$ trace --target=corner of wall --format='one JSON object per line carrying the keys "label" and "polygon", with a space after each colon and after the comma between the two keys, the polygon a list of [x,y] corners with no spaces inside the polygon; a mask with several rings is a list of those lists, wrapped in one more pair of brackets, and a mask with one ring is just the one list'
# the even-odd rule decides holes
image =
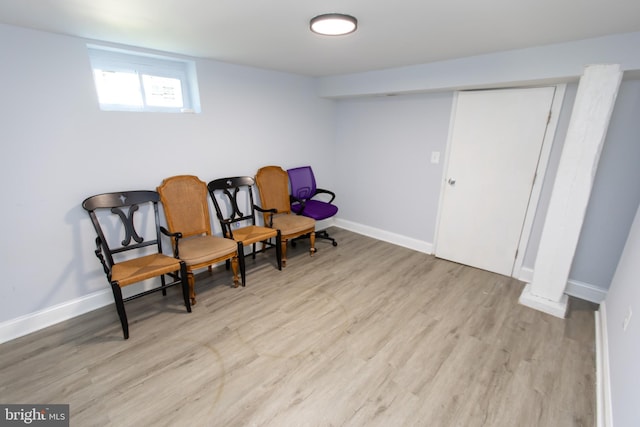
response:
{"label": "corner of wall", "polygon": [[[607,290],[592,284],[587,283],[572,279],[569,279],[566,286],[565,291],[567,295],[598,304],[601,304],[605,299],[607,294]],[[530,283],[533,277],[533,269],[529,267],[521,267],[519,272],[514,272],[513,276],[526,283]]]}
{"label": "corner of wall", "polygon": [[433,244],[428,242],[423,241],[372,227],[349,221],[341,219],[337,219],[333,222],[335,226],[360,234],[400,246],[404,247],[428,254],[433,254]]}

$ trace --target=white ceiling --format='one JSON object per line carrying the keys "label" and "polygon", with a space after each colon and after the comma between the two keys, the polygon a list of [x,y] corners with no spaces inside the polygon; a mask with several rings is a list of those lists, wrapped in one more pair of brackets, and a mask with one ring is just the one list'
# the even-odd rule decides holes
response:
{"label": "white ceiling", "polygon": [[[91,39],[124,44],[311,76],[324,76],[404,66],[500,51],[596,37],[611,34],[640,31],[640,0],[292,0],[0,0],[0,22]],[[308,31],[309,20],[319,14],[333,12],[351,14],[360,21],[356,33],[340,37],[320,36]]]}

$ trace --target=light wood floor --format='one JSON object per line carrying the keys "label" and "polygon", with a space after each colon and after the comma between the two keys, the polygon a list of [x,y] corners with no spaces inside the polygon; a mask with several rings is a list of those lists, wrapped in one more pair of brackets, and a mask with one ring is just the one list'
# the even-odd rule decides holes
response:
{"label": "light wood floor", "polygon": [[155,294],[128,303],[131,338],[124,342],[114,307],[106,307],[0,346],[0,403],[70,403],[71,426],[465,426],[593,426],[595,417],[594,306],[573,299],[568,319],[560,320],[517,304],[523,284],[515,280],[453,263],[336,228],[331,233],[340,242],[337,248],[319,240],[317,254],[310,259],[306,242],[289,249],[289,264],[282,272],[276,269],[272,251],[248,262],[247,288],[231,288],[230,273],[222,269],[197,276],[198,303],[190,315],[184,310],[177,289],[166,297]]}

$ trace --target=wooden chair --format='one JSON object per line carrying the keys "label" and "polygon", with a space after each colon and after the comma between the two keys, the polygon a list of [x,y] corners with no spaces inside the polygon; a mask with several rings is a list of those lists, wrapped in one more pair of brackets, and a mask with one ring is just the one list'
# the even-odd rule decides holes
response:
{"label": "wooden chair", "polygon": [[[95,253],[102,265],[113,292],[116,308],[121,322],[124,338],[129,339],[129,331],[124,302],[161,290],[165,296],[167,287],[181,284],[186,310],[191,313],[186,265],[184,261],[162,254],[161,233],[172,236],[165,228],[160,226],[158,208],[159,194],[153,191],[129,191],[95,195],[84,200],[82,206],[88,212],[97,235]],[[123,298],[121,288],[156,277],[161,277],[161,286]],[[136,227],[149,222],[134,221],[135,214],[141,210],[154,215],[154,231],[151,238],[146,239],[147,230],[140,230]],[[171,279],[168,283],[166,277]]]}
{"label": "wooden chair", "polygon": [[190,294],[192,304],[196,304],[195,293],[195,282],[193,271],[200,268],[208,267],[210,273],[214,264],[224,261],[232,266],[234,287],[238,287],[238,253],[242,248],[241,244],[231,239],[212,235],[209,211],[207,185],[197,177],[189,175],[167,177],[157,189],[163,206],[169,230],[173,233],[180,233],[171,238],[176,256],[186,263]]}
{"label": "wooden chair", "polygon": [[258,170],[255,180],[258,188],[262,207],[266,212],[263,212],[264,224],[272,228],[279,229],[281,233],[282,244],[282,265],[286,267],[286,250],[287,242],[293,238],[309,234],[310,240],[310,254],[312,257],[315,252],[315,220],[307,217],[292,214],[290,204],[288,175],[280,166],[267,166]]}
{"label": "wooden chair", "polygon": [[[254,178],[246,176],[216,179],[206,184],[214,204],[217,216],[225,236],[241,243],[243,247],[252,246],[251,256],[255,259],[257,242],[262,242],[262,250],[267,246],[274,246],[276,250],[276,258],[278,269],[281,270],[282,266],[281,235],[280,230],[262,226],[256,224],[255,210],[264,211],[254,204],[253,192]],[[245,284],[245,258],[244,249],[239,254],[242,276],[242,283]],[[275,239],[275,243],[271,243],[271,239]]]}

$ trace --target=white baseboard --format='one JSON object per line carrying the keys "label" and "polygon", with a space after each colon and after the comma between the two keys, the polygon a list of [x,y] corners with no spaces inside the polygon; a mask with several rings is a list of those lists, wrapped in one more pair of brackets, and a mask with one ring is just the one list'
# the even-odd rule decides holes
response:
{"label": "white baseboard", "polygon": [[[114,303],[114,297],[111,289],[108,284],[105,289],[50,307],[0,323],[0,344],[29,334],[36,331]],[[123,297],[126,298],[139,292],[150,289],[159,285],[154,279],[150,279],[145,282],[141,282],[128,286],[123,289]],[[204,271],[206,271],[207,266],[194,271],[194,274]],[[212,266],[215,267],[224,265],[224,261]]]}
{"label": "white baseboard", "polygon": [[[607,294],[607,290],[601,288],[591,284],[571,279],[570,278],[565,289],[565,294],[584,300],[598,304],[605,300]],[[533,276],[533,271],[531,268],[523,267],[518,274],[514,274],[513,276],[526,283],[531,283]]]}
{"label": "white baseboard", "polygon": [[[113,297],[109,288],[48,308],[0,323],[0,343],[6,342],[63,321],[113,303]],[[341,219],[324,221],[319,229],[333,225],[360,234],[428,254],[433,254],[433,243],[423,241],[380,229]],[[601,303],[606,298],[606,290],[597,287],[586,283],[570,280],[567,286],[566,294],[595,303]],[[515,277],[525,282],[530,282],[533,276],[533,269],[523,267]]]}
{"label": "white baseboard", "polygon": [[316,221],[315,230],[317,231],[324,230],[329,227],[335,224],[335,219],[333,218],[328,218],[328,219]]}
{"label": "white baseboard", "polygon": [[602,302],[598,311],[595,312],[596,344],[596,395],[597,399],[596,418],[596,427],[613,427],[611,398],[610,379],[610,372],[608,346],[606,303]]}
{"label": "white baseboard", "polygon": [[[608,352],[607,324],[606,305],[605,301],[606,291],[589,284],[577,281],[569,280],[567,286],[566,293],[578,298],[600,304],[599,310],[595,312],[596,358],[596,393],[597,397],[596,422],[596,427],[613,427],[612,416],[611,396],[610,383],[610,372]],[[522,268],[518,277],[519,280],[530,283],[533,277],[533,270],[528,268]]]}
{"label": "white baseboard", "polygon": [[527,283],[520,296],[519,303],[523,305],[560,318],[565,318],[568,307],[568,297],[566,294],[562,295],[560,301],[552,301],[534,294],[531,291],[531,284]]}
{"label": "white baseboard", "polygon": [[108,305],[114,303],[113,295],[110,289],[105,289],[51,307],[25,315],[0,323],[0,344],[29,334],[36,331]]}
{"label": "white baseboard", "polygon": [[588,301],[596,303],[600,303],[604,301],[607,295],[607,291],[594,285],[570,279],[567,284],[565,291],[566,294]]}
{"label": "white baseboard", "polygon": [[336,219],[333,225],[350,231],[370,237],[400,246],[428,254],[433,254],[433,244],[423,241],[387,231],[353,222],[341,219]]}
{"label": "white baseboard", "polygon": [[[29,334],[39,330],[108,305],[113,304],[113,297],[111,289],[107,288],[63,303],[0,323],[0,344]],[[332,225],[384,241],[425,253],[431,254],[433,249],[432,244],[382,230],[343,220],[336,219],[319,222],[317,229],[323,229]]]}

